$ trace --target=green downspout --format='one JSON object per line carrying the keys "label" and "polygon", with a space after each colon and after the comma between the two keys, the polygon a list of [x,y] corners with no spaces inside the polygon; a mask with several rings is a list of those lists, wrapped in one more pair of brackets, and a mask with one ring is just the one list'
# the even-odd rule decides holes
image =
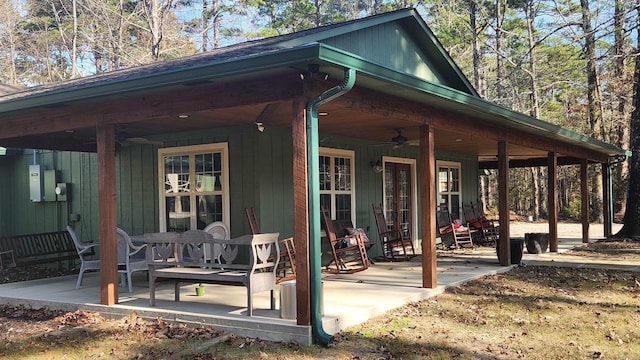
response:
{"label": "green downspout", "polygon": [[329,89],[308,102],[306,108],[307,126],[308,176],[310,240],[309,248],[310,256],[310,295],[312,336],[315,343],[327,346],[334,342],[334,337],[325,332],[322,325],[321,302],[321,256],[320,221],[320,206],[319,153],[318,116],[318,107],[342,95],[351,90],[355,82],[356,73],[354,69],[346,69],[344,75],[344,81],[339,85]]}

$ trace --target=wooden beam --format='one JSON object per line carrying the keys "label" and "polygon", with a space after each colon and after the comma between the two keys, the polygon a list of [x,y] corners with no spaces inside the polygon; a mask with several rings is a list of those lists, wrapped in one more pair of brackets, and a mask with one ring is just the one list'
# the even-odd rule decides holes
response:
{"label": "wooden beam", "polygon": [[294,243],[296,250],[296,297],[297,325],[311,325],[310,288],[309,227],[307,160],[306,101],[297,97],[293,102],[293,112],[294,116],[292,124],[293,156],[294,228]]}
{"label": "wooden beam", "polygon": [[548,157],[548,201],[549,223],[549,244],[551,252],[558,252],[558,208],[557,185],[557,154],[554,152],[549,152]]}
{"label": "wooden beam", "polygon": [[116,177],[115,164],[115,127],[111,125],[101,125],[96,128],[98,173],[98,201],[100,255],[100,295],[102,305],[112,305],[118,303],[117,242]]}
{"label": "wooden beam", "polygon": [[436,191],[435,166],[434,131],[433,126],[423,124],[420,129],[419,174],[420,200],[420,206],[422,246],[422,283],[424,288],[437,288],[437,267],[436,244]]}
{"label": "wooden beam", "polygon": [[4,115],[0,122],[0,139],[65,131],[71,129],[87,128],[109,123],[113,124],[146,121],[175,115],[186,112],[193,113],[199,111],[234,107],[246,105],[265,104],[280,101],[288,101],[302,92],[302,83],[296,73],[272,78],[260,79],[243,82],[171,89],[170,93],[166,92],[150,95],[136,94],[97,104],[75,106],[68,104],[55,109],[43,108],[28,113],[20,112],[10,115]]}
{"label": "wooden beam", "polygon": [[604,228],[604,236],[609,238],[612,234],[612,225],[613,217],[611,203],[611,168],[608,163],[601,163],[602,177],[603,200]]}
{"label": "wooden beam", "polygon": [[580,168],[580,179],[581,201],[581,212],[582,234],[582,243],[589,243],[589,197],[588,174],[588,165],[587,160],[582,160]]}
{"label": "wooden beam", "polygon": [[500,265],[507,266],[511,264],[510,247],[510,228],[509,191],[509,172],[508,149],[508,143],[504,141],[500,141],[498,144],[498,162],[499,166],[498,173],[498,198],[499,220],[499,253]]}
{"label": "wooden beam", "polygon": [[553,151],[577,158],[587,158],[591,160],[600,162],[608,160],[608,155],[582,147],[514,129],[506,129],[502,126],[466,115],[447,111],[431,106],[413,102],[386,94],[378,93],[368,90],[354,88],[353,90],[341,97],[332,101],[332,103],[351,109],[406,121],[416,125],[431,124],[437,129],[466,133],[471,133],[479,137],[499,141],[505,141],[509,143],[546,151]]}
{"label": "wooden beam", "polygon": [[[509,159],[509,168],[543,167],[542,166],[546,167],[548,159],[546,157],[542,158],[520,159]],[[573,157],[563,156],[558,158],[558,165],[574,165],[581,164],[582,159],[577,158]],[[479,169],[498,169],[498,161],[480,161],[479,164]]]}

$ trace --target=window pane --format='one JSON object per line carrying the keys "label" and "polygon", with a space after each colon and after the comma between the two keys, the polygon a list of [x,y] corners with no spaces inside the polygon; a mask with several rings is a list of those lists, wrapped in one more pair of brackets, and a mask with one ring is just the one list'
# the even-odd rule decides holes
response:
{"label": "window pane", "polygon": [[344,191],[351,191],[351,176],[350,159],[338,157],[334,158],[335,168],[335,190]]}
{"label": "window pane", "polygon": [[451,178],[450,180],[451,192],[459,192],[459,169],[457,168],[451,168]]}
{"label": "window pane", "polygon": [[439,170],[439,191],[441,192],[445,192],[449,191],[449,186],[448,188],[449,183],[448,174],[448,168],[444,167],[440,167]]}
{"label": "window pane", "polygon": [[459,195],[451,195],[450,212],[453,220],[454,219],[460,219],[460,205],[459,207],[460,201],[459,203],[460,198]]}
{"label": "window pane", "polygon": [[331,211],[332,207],[331,200],[331,195],[327,194],[321,194],[320,197],[320,206],[325,208]]}
{"label": "window pane", "polygon": [[185,154],[180,156],[171,156],[165,157],[165,189],[166,193],[172,193],[189,192],[189,157]]}
{"label": "window pane", "polygon": [[319,156],[320,186],[320,190],[331,190],[331,174],[330,157],[324,156]]}
{"label": "window pane", "polygon": [[222,195],[202,195],[197,197],[197,223],[198,229],[203,229],[209,224],[215,221],[223,221],[223,210]]}
{"label": "window pane", "polygon": [[336,203],[336,220],[351,219],[351,195],[346,194],[344,195],[335,195]]}
{"label": "window pane", "polygon": [[190,202],[189,196],[169,196],[164,199],[166,199],[167,219],[166,217],[167,231],[172,232],[182,232],[190,229]]}

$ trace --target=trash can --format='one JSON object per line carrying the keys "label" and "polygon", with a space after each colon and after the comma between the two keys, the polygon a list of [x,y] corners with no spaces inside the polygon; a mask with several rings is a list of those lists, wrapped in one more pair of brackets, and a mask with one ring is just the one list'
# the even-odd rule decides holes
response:
{"label": "trash can", "polygon": [[289,281],[285,281],[280,283],[280,318],[285,319],[295,320],[297,316],[296,305],[296,280],[291,280]]}
{"label": "trash can", "polygon": [[[289,281],[285,281],[280,283],[280,318],[284,319],[295,320],[297,316],[296,297],[296,280],[291,280]],[[324,301],[323,290],[321,287],[320,301],[321,314],[324,314]],[[321,281],[321,286],[322,288],[324,283]]]}

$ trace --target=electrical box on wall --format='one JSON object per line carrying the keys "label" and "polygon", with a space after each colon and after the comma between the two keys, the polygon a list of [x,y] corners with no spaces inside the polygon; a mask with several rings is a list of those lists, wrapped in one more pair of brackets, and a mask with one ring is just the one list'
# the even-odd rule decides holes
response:
{"label": "electrical box on wall", "polygon": [[67,201],[68,198],[69,188],[67,183],[57,183],[55,190],[56,196],[56,200],[59,201]]}
{"label": "electrical box on wall", "polygon": [[56,201],[57,170],[44,170],[44,201],[48,202],[52,202]]}
{"label": "electrical box on wall", "polygon": [[30,199],[33,202],[40,202],[43,200],[43,196],[44,178],[42,172],[42,166],[38,164],[29,165],[29,177]]}

